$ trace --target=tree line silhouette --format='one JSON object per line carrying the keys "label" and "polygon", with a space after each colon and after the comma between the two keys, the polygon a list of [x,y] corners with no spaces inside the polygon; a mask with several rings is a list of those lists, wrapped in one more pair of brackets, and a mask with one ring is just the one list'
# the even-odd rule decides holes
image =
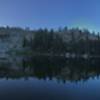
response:
{"label": "tree line silhouette", "polygon": [[[66,27],[64,28],[60,28],[56,30],[54,29],[46,29],[48,28],[42,29],[32,30],[28,28],[24,29],[17,27],[12,27],[6,26],[8,27],[0,27],[0,39],[5,39],[10,37],[10,35],[14,35],[10,33],[13,33],[17,36],[18,33],[21,33],[21,36],[18,36],[22,38],[22,47],[25,48],[29,47],[30,49],[30,50],[25,49],[28,51],[26,52],[32,51],[32,53],[48,54],[51,55],[57,54],[58,55],[65,55],[66,53],[73,54],[79,56],[77,55],[82,55],[84,54],[92,56],[96,56],[100,55],[100,33],[98,32],[99,33],[94,32],[90,32],[90,31],[86,29],[72,28],[70,29]],[[30,36],[30,38],[27,38],[27,37],[29,34]],[[23,32],[23,36],[22,34]]]}
{"label": "tree line silhouette", "polygon": [[25,40],[27,41],[24,40],[24,47],[25,45],[25,44],[29,44],[31,48],[32,51],[35,52],[41,53],[58,54],[64,54],[68,53],[78,55],[86,54],[89,55],[96,56],[100,55],[100,38],[99,33],[91,32],[90,32],[86,29],[82,30],[78,28],[75,28],[69,29],[66,27],[63,29],[55,30],[51,29],[51,30],[46,29],[42,29],[36,30],[32,33],[35,33],[33,34],[33,38],[28,42],[30,43],[26,43],[29,41]]}

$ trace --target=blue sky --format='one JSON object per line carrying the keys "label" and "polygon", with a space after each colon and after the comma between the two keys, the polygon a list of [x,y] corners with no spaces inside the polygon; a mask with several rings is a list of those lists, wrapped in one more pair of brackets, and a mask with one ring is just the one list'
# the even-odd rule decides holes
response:
{"label": "blue sky", "polygon": [[5,25],[14,26],[25,27],[29,27],[33,29],[40,28],[40,27],[45,28],[45,27],[50,28],[57,28],[61,26],[62,27],[66,26],[70,27],[74,27],[87,28],[91,30],[98,31],[100,31],[100,0],[0,0],[0,26],[7,26]]}

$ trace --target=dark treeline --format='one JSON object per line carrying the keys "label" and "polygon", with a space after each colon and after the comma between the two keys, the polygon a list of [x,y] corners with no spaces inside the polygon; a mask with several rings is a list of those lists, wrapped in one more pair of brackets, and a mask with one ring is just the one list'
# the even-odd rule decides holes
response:
{"label": "dark treeline", "polygon": [[[45,29],[31,30],[28,28],[24,29],[15,27],[11,27],[13,28],[6,26],[8,27],[0,27],[0,40],[1,40],[5,39],[3,40],[7,41],[12,39],[12,41],[14,36],[14,38],[16,37],[18,43],[16,44],[12,43],[14,42],[9,42],[10,45],[10,43],[14,44],[13,48],[17,47],[19,45],[23,46],[21,47],[28,51],[31,51],[36,54],[36,53],[47,54],[51,55],[54,54],[59,54],[64,55],[68,53],[71,54],[77,55],[81,55],[85,54],[86,55],[95,56],[100,55],[100,34],[95,32],[90,32],[89,30],[85,29],[74,28],[68,29],[67,27],[63,28],[59,28],[58,30],[50,29],[52,30]],[[26,46],[26,48],[28,47],[31,49],[25,49]],[[10,39],[7,40],[7,37],[8,38]],[[12,37],[12,38],[9,37],[13,36]],[[18,42],[21,41],[23,42]]]}
{"label": "dark treeline", "polygon": [[[32,51],[41,53],[58,54],[63,54],[67,53],[79,55],[85,54],[89,55],[96,56],[100,54],[100,38],[99,34],[100,33],[90,32],[87,30],[86,29],[82,30],[78,28],[75,28],[69,29],[66,27],[63,29],[59,28],[59,30],[56,30],[56,31],[52,29],[50,30],[45,29],[41,29],[34,31],[34,33],[33,37],[28,44],[30,44]],[[24,45],[28,43],[25,42],[24,40]]]}
{"label": "dark treeline", "polygon": [[60,34],[58,34],[52,30],[50,31],[49,32],[46,28],[45,30],[39,29],[41,30],[36,31],[34,35],[34,39],[32,41],[32,46],[31,44],[32,48],[33,52],[34,51],[48,53],[62,53],[66,51],[66,44],[63,40],[61,36],[58,35]]}

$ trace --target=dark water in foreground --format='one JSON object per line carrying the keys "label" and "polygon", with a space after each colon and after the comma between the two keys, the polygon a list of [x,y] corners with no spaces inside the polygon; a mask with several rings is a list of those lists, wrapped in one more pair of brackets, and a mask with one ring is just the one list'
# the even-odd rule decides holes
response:
{"label": "dark water in foreground", "polygon": [[33,58],[28,58],[14,59],[10,60],[6,59],[0,60],[0,100],[100,100],[100,59],[86,59],[88,60],[80,59],[71,59],[57,58],[53,58],[37,57],[35,58],[31,57]]}

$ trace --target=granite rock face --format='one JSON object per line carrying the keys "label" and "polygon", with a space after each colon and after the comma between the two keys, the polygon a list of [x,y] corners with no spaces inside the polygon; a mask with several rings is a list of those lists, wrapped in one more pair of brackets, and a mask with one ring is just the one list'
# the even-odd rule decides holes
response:
{"label": "granite rock face", "polygon": [[23,40],[25,39],[30,40],[31,37],[32,39],[32,33],[34,32],[31,31],[18,28],[7,28],[1,27],[0,30],[0,54],[2,54],[2,55],[9,51],[14,50],[12,49],[16,50],[20,50],[23,49]]}

